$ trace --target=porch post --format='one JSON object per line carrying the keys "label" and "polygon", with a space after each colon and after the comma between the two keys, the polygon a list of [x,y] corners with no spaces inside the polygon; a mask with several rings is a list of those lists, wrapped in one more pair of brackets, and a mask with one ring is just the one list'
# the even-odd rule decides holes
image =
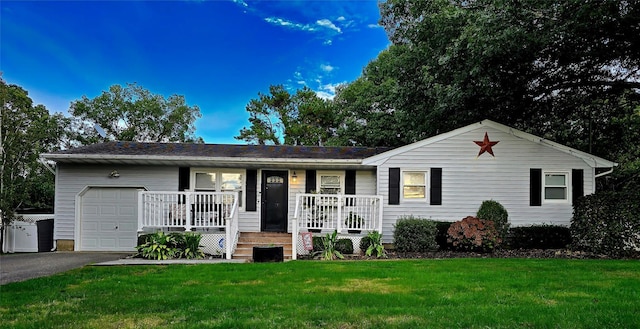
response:
{"label": "porch post", "polygon": [[378,231],[380,234],[384,233],[382,232],[383,220],[383,198],[380,196],[378,196],[378,206],[379,216]]}
{"label": "porch post", "polygon": [[138,232],[142,232],[143,230],[143,220],[144,208],[143,210],[144,203],[143,201],[144,195],[142,190],[138,190]]}
{"label": "porch post", "polygon": [[298,231],[298,226],[297,219],[298,218],[294,217],[291,224],[292,226],[292,242],[291,259],[296,261],[297,257],[297,251]]}
{"label": "porch post", "polygon": [[344,198],[344,195],[337,195],[337,219],[336,228],[338,233],[342,233],[342,208],[345,203],[343,202]]}
{"label": "porch post", "polygon": [[193,215],[193,210],[195,210],[195,202],[193,192],[185,192],[186,203],[185,205],[186,221],[185,230],[187,231],[191,231],[192,225]]}
{"label": "porch post", "polygon": [[225,232],[225,244],[224,242],[226,256],[225,258],[229,260],[232,259],[231,234],[231,222],[234,218],[227,218],[225,221],[225,227],[226,225]]}

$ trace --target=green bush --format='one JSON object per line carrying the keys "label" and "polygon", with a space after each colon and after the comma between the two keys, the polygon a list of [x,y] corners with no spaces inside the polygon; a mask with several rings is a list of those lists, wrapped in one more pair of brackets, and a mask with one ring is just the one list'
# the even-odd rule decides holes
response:
{"label": "green bush", "polygon": [[168,235],[161,231],[148,235],[144,244],[137,246],[138,253],[144,258],[149,259],[163,260],[177,257],[179,254],[179,250],[176,246],[175,236],[172,234]]}
{"label": "green bush", "polygon": [[316,252],[324,250],[323,249],[323,236],[313,236],[312,238],[313,248],[312,252]]}
{"label": "green bush", "polygon": [[179,243],[178,247],[180,251],[180,256],[189,259],[199,259],[204,258],[204,252],[199,248],[204,247],[200,245],[200,243],[202,238],[201,234],[193,232],[185,232],[184,234],[180,234],[180,238],[178,239]]}
{"label": "green bush", "polygon": [[155,259],[160,260],[176,258],[183,258],[191,259],[204,257],[204,253],[200,248],[201,235],[199,233],[189,232],[182,233],[174,232],[166,235],[162,230],[151,234],[145,234],[138,237],[138,244],[137,248],[139,256],[149,259]]}
{"label": "green bush", "polygon": [[367,235],[362,238],[359,245],[360,250],[364,253],[366,253],[367,250],[372,243],[372,238]]}
{"label": "green bush", "polygon": [[451,245],[447,242],[448,235],[447,232],[452,223],[452,222],[435,221],[437,230],[436,237],[436,241],[440,250],[446,250],[451,249]]}
{"label": "green bush", "polygon": [[468,216],[460,221],[455,222],[448,228],[448,237],[447,242],[452,244],[453,248],[456,250],[467,251],[488,252],[493,251],[497,245],[501,244],[501,239],[492,221],[480,219],[476,217]]}
{"label": "green bush", "polygon": [[499,234],[500,238],[504,241],[507,236],[509,228],[508,217],[508,213],[506,209],[498,202],[493,200],[486,200],[482,202],[482,204],[477,212],[476,217],[480,219],[492,221],[494,223],[495,227]]}
{"label": "green bush", "polygon": [[[322,247],[320,251],[315,252],[312,254],[314,257],[320,255],[322,259],[326,260],[343,259],[344,257],[341,252],[337,250],[336,246],[338,242],[337,236],[338,232],[334,230],[332,234],[327,233],[326,236],[321,238],[322,243]],[[354,248],[351,246],[352,250]]]}
{"label": "green bush", "polygon": [[335,248],[336,250],[343,254],[353,254],[354,250],[353,245],[353,243],[351,239],[339,239],[336,241]]}
{"label": "green bush", "polygon": [[386,252],[383,245],[382,240],[382,235],[377,231],[373,231],[368,233],[366,237],[368,241],[368,245],[365,251],[365,255],[371,257],[369,256],[374,256],[378,258],[382,257],[386,257]]}
{"label": "green bush", "polygon": [[510,228],[507,242],[505,243],[512,249],[566,249],[571,242],[571,235],[568,227],[555,225],[542,225],[535,225],[524,227],[514,227]]}
{"label": "green bush", "polygon": [[623,192],[600,192],[574,200],[574,212],[570,228],[572,239],[572,248],[617,257],[633,257],[640,256],[640,189],[630,189]]}
{"label": "green bush", "polygon": [[395,225],[394,236],[394,247],[400,252],[416,252],[433,251],[438,249],[438,245],[436,242],[436,235],[437,231],[435,221],[409,216],[399,218]]}

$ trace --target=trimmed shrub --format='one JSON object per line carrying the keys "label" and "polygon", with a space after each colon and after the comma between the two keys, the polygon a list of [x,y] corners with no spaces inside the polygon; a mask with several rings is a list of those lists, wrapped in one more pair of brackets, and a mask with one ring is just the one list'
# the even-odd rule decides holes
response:
{"label": "trimmed shrub", "polygon": [[345,239],[339,239],[336,241],[335,248],[338,251],[343,254],[353,254],[354,249],[353,247],[353,243],[351,239]]}
{"label": "trimmed shrub", "polygon": [[323,249],[323,237],[319,236],[313,236],[312,238],[313,248],[312,252],[316,252],[324,250]]}
{"label": "trimmed shrub", "polygon": [[572,239],[572,248],[617,257],[635,257],[640,256],[640,189],[630,189],[623,192],[599,192],[595,194],[583,197],[574,201],[574,212],[570,228]]}
{"label": "trimmed shrub", "polygon": [[394,236],[394,248],[400,252],[416,252],[433,251],[438,249],[438,245],[436,242],[436,235],[437,231],[435,222],[431,220],[428,220],[411,216],[399,218],[395,225]]}
{"label": "trimmed shrub", "polygon": [[436,237],[436,241],[440,250],[446,250],[451,249],[451,245],[447,242],[448,235],[447,232],[452,223],[452,222],[435,221],[437,230]]}
{"label": "trimmed shrub", "polygon": [[494,248],[501,243],[501,239],[492,221],[480,219],[476,217],[468,216],[461,220],[453,223],[448,230],[448,237],[447,242],[452,244],[454,250],[488,252],[493,251]]}
{"label": "trimmed shrub", "polygon": [[566,249],[571,242],[571,236],[569,228],[564,226],[541,224],[543,225],[535,225],[524,227],[514,227],[510,228],[507,243],[508,247],[512,249]]}
{"label": "trimmed shrub", "polygon": [[486,200],[482,202],[482,204],[477,212],[476,217],[480,219],[492,221],[502,240],[504,241],[508,233],[509,228],[508,217],[508,213],[506,209],[498,202],[493,200]]}
{"label": "trimmed shrub", "polygon": [[368,236],[363,237],[360,242],[359,247],[362,252],[362,253],[366,253],[367,250],[372,243],[372,238],[367,235]]}

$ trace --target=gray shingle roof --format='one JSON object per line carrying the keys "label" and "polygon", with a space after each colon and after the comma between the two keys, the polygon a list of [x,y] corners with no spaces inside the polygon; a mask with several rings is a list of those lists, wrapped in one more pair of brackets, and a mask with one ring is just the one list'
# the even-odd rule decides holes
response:
{"label": "gray shingle roof", "polygon": [[389,148],[345,147],[292,146],[213,144],[175,143],[112,142],[106,142],[56,152],[52,154],[81,155],[100,155],[107,156],[111,155],[150,156],[214,157],[237,158],[278,158],[301,159],[335,159],[352,160],[363,159],[389,150]]}

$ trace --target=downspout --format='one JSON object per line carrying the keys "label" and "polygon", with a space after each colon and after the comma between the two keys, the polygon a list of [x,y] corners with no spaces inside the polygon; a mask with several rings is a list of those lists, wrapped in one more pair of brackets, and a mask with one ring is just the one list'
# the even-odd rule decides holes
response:
{"label": "downspout", "polygon": [[595,178],[598,178],[612,173],[614,169],[613,168],[612,166],[611,169],[605,172],[599,173],[601,174],[597,174],[593,177]]}

